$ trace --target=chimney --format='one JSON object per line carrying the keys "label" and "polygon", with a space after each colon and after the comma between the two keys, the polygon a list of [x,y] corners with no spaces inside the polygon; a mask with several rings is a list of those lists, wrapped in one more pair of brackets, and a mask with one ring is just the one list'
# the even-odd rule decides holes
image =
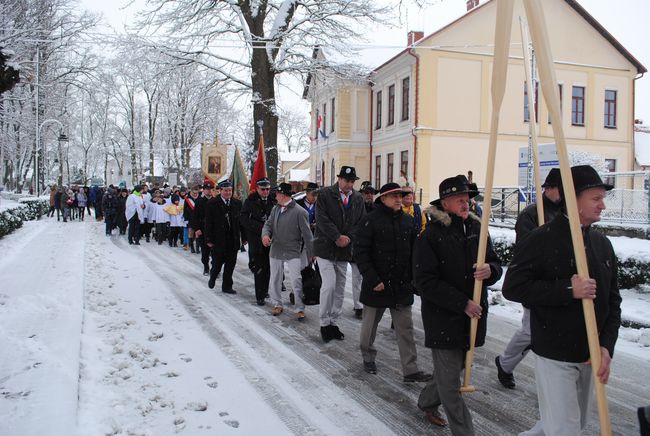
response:
{"label": "chimney", "polygon": [[424,37],[424,32],[422,31],[409,31],[407,35],[407,46],[411,46],[420,40]]}
{"label": "chimney", "polygon": [[467,10],[468,12],[479,5],[479,0],[467,0],[466,3]]}

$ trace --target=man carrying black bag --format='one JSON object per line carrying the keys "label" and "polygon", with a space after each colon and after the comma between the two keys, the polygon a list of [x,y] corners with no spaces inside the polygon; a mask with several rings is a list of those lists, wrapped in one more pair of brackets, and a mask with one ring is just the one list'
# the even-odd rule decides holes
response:
{"label": "man carrying black bag", "polygon": [[302,278],[303,304],[308,305],[318,305],[320,302],[320,289],[322,284],[322,280],[316,264],[310,265],[302,269],[301,274]]}

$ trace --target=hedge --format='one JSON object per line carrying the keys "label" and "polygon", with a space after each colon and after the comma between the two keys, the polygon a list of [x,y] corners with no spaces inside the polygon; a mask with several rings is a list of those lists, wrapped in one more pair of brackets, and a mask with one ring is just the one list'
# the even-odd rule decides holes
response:
{"label": "hedge", "polygon": [[[643,285],[650,285],[650,262],[645,261],[633,258],[628,258],[622,262],[619,257],[618,266],[618,283],[619,289],[630,289],[639,288]],[[504,265],[509,264],[512,259],[514,252],[514,244],[505,238],[495,238],[493,242],[495,250],[501,259]]]}
{"label": "hedge", "polygon": [[37,220],[49,210],[49,202],[46,200],[28,200],[21,202],[20,206],[0,212],[0,238],[11,233],[22,226],[24,221]]}

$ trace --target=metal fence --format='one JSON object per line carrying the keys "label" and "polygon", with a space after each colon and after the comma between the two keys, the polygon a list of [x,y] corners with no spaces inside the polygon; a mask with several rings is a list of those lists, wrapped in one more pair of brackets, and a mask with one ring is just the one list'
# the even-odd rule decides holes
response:
{"label": "metal fence", "polygon": [[[606,209],[602,214],[602,222],[619,223],[650,224],[650,171],[637,171],[633,172],[608,173],[601,175],[604,181],[615,186],[613,190],[609,191],[605,200]],[[520,212],[529,203],[525,190],[518,187],[494,187],[492,195],[491,222],[514,225]],[[483,188],[479,188],[480,193],[476,200],[483,208]]]}

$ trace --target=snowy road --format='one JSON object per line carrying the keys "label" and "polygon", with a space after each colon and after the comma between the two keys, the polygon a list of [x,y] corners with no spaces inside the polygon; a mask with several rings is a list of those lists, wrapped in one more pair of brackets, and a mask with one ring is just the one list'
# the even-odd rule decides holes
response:
{"label": "snowy road", "polygon": [[[376,340],[378,375],[363,373],[358,342],[360,322],[353,317],[349,288],[340,327],[347,339],[323,344],[319,336],[317,306],[306,308],[307,320],[296,322],[290,305],[280,317],[271,317],[269,308],[256,306],[246,253],[241,253],[234,278],[238,295],[222,294],[219,281],[214,291],[207,288],[198,256],[162,245],[129,246],[123,237],[104,237],[101,223],[60,223],[48,220],[30,224],[15,234],[0,241],[0,275],[4,280],[0,292],[0,342],[3,352],[0,364],[0,434],[15,435],[175,434],[304,434],[323,435],[348,434],[389,435],[450,434],[427,424],[415,406],[421,385],[402,383],[397,348],[388,316],[381,322]],[[508,319],[491,315],[486,346],[477,350],[472,383],[479,389],[466,397],[479,435],[513,434],[533,426],[537,412],[532,358],[527,357],[517,370],[517,390],[505,390],[498,384],[493,363],[517,325]],[[608,387],[612,425],[616,434],[627,435],[638,434],[635,412],[637,406],[650,404],[650,391],[644,381],[650,369],[650,361],[619,352],[615,355],[612,378]],[[420,369],[432,371],[429,350],[418,345]],[[415,315],[416,343],[423,344],[422,319]],[[597,418],[594,411],[588,434],[597,434]]]}

